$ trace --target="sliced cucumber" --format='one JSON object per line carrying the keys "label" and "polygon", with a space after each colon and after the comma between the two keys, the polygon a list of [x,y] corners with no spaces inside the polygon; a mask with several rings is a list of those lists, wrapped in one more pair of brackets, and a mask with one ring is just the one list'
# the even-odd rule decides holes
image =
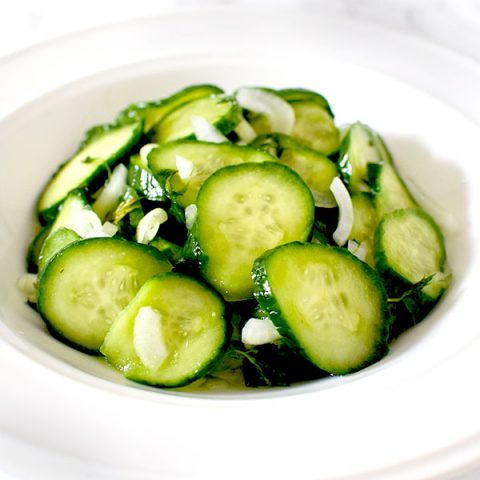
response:
{"label": "sliced cucumber", "polygon": [[[295,115],[293,109],[290,104],[277,94],[277,92],[271,89],[260,87],[242,87],[235,92],[235,97],[241,107],[248,113],[253,113],[253,117],[247,116],[251,122],[251,126],[255,131],[259,126],[256,118],[266,125],[268,129],[265,133],[270,132],[287,134],[291,133],[295,120]],[[262,124],[262,131],[264,127]]]}
{"label": "sliced cucumber", "polygon": [[333,179],[338,174],[336,166],[330,159],[322,154],[303,145],[286,135],[278,134],[270,134],[258,137],[251,145],[260,147],[265,144],[267,152],[273,151],[280,161],[297,172],[311,189],[314,197],[316,206],[326,208],[336,207],[336,202],[329,188]]}
{"label": "sliced cucumber", "polygon": [[177,264],[181,262],[183,258],[183,249],[179,245],[157,236],[149,244],[150,246],[155,248],[161,252],[172,264]]}
{"label": "sliced cucumber", "polygon": [[256,289],[256,297],[262,308],[270,312],[270,317],[277,326],[281,334],[290,337],[302,350],[307,358],[321,369],[334,374],[345,374],[359,369],[380,359],[388,350],[389,319],[386,315],[386,296],[380,279],[370,267],[357,259],[344,249],[309,243],[305,244],[295,242],[272,250],[256,261],[253,271]]}
{"label": "sliced cucumber", "polygon": [[196,201],[198,190],[206,179],[215,171],[225,166],[248,162],[258,163],[268,161],[275,161],[275,158],[267,153],[252,148],[226,144],[216,144],[195,141],[183,140],[161,145],[150,152],[148,156],[148,162],[153,173],[157,175],[164,171],[177,171],[177,156],[193,163],[193,168],[187,181],[180,181],[179,192],[175,193],[175,184],[170,183],[170,197],[179,205],[184,208]]}
{"label": "sliced cucumber", "polygon": [[95,231],[100,231],[102,223],[100,219],[87,201],[82,190],[74,190],[68,194],[65,200],[60,207],[56,218],[51,227],[51,233],[55,232],[59,228],[66,228],[72,230],[82,237],[88,236]]}
{"label": "sliced cucumber", "polygon": [[140,102],[129,106],[118,114],[115,123],[120,124],[134,120],[144,119],[144,131],[147,132],[157,123],[170,112],[179,106],[195,99],[205,97],[210,95],[223,93],[223,90],[213,85],[193,85],[182,90],[168,97],[159,100],[146,102]]}
{"label": "sliced cucumber", "polygon": [[329,113],[333,119],[334,116],[333,112],[326,98],[322,95],[316,92],[307,89],[299,88],[291,88],[287,89],[281,89],[276,93],[290,103],[301,101],[308,101],[315,102]]}
{"label": "sliced cucumber", "polygon": [[389,161],[378,135],[366,125],[360,122],[356,122],[350,126],[345,135],[340,150],[339,162],[338,164],[343,178],[349,189],[352,193],[359,192],[372,192],[372,186],[370,185],[369,170],[369,165],[381,165]]}
{"label": "sliced cucumber", "polygon": [[114,163],[125,154],[139,141],[142,131],[142,122],[136,122],[125,125],[106,129],[102,128],[100,132],[90,134],[88,141],[84,141],[77,153],[61,166],[44,189],[38,200],[37,209],[40,220],[44,221],[53,218],[58,207],[71,190],[86,186],[98,175],[106,172],[106,168]]}
{"label": "sliced cucumber", "polygon": [[414,208],[418,206],[415,200],[398,174],[393,163],[392,157],[380,136],[365,124],[357,122],[349,127],[340,149],[339,168],[346,183],[351,193],[362,192],[369,192],[374,193],[374,201],[377,212],[378,218],[382,218],[385,213],[404,208]]}
{"label": "sliced cucumber", "polygon": [[101,350],[111,364],[121,371],[127,378],[137,381],[167,387],[178,387],[189,383],[205,374],[213,365],[223,352],[226,342],[226,327],[223,302],[212,290],[193,279],[177,273],[168,273],[155,277],[146,282],[135,297],[114,323],[109,331]]}
{"label": "sliced cucumber", "polygon": [[360,242],[373,238],[378,222],[378,216],[371,195],[359,192],[355,194],[351,195],[352,204],[354,215],[353,224],[349,238],[358,242]]}
{"label": "sliced cucumber", "polygon": [[375,177],[375,181],[373,185],[374,191],[374,202],[380,219],[387,213],[392,212],[398,209],[409,208],[415,208],[419,206],[401,178],[398,174],[393,164],[388,162],[378,167],[378,172]]}
{"label": "sliced cucumber", "polygon": [[349,239],[365,245],[365,260],[370,266],[374,266],[373,243],[374,234],[378,224],[378,216],[372,196],[369,193],[359,192],[352,195],[351,196],[353,212],[353,223],[349,238]]}
{"label": "sliced cucumber", "polygon": [[26,262],[27,272],[32,273],[36,273],[38,270],[38,259],[43,245],[46,239],[50,233],[51,225],[52,224],[48,224],[41,229],[35,236],[29,246],[27,250]]}
{"label": "sliced cucumber", "polygon": [[62,249],[72,243],[81,239],[79,235],[72,230],[62,227],[60,227],[50,234],[45,241],[40,252],[38,259],[38,269],[40,273],[43,270],[54,255]]}
{"label": "sliced cucumber", "polygon": [[127,182],[132,187],[144,198],[151,201],[157,201],[161,202],[167,200],[163,187],[161,185],[147,166],[145,166],[138,155],[136,155],[131,157],[128,167],[128,177]]}
{"label": "sliced cucumber", "polygon": [[130,301],[145,282],[154,275],[171,270],[169,262],[155,249],[120,239],[106,238],[94,238],[73,243],[54,256],[39,277],[39,290],[38,309],[47,324],[55,334],[74,346],[89,351],[98,351],[111,324],[118,314]]}
{"label": "sliced cucumber", "polygon": [[272,128],[271,123],[269,119],[265,114],[251,111],[244,111],[245,118],[248,123],[253,129],[256,135],[260,135],[267,134],[272,132]]}
{"label": "sliced cucumber", "polygon": [[372,196],[367,193],[359,193],[361,192],[351,195],[353,211],[353,223],[351,232],[349,238],[358,242],[362,242],[365,240],[373,240],[373,236],[378,224],[378,216],[372,198]]}
{"label": "sliced cucumber", "polygon": [[[444,271],[446,255],[446,251],[442,234],[437,224],[428,214],[419,208],[413,209],[401,209],[385,215],[379,225],[375,234],[375,259],[377,268],[390,284],[396,280],[400,280],[408,287]],[[422,289],[428,295],[434,295],[433,300],[442,293],[443,289],[435,287],[435,278]],[[444,281],[443,275],[436,279]]]}
{"label": "sliced cucumber", "polygon": [[151,129],[149,136],[153,142],[159,143],[163,143],[185,138],[194,138],[194,133],[192,122],[192,117],[201,116],[222,133],[226,135],[234,129],[241,119],[241,109],[233,98],[227,97],[223,95],[213,95],[196,99],[181,105],[173,110]]}
{"label": "sliced cucumber", "polygon": [[321,105],[315,101],[296,101],[291,103],[295,113],[295,121],[293,129],[291,133],[291,137],[303,144],[326,155],[330,155],[338,149],[340,142],[340,133],[334,123],[332,115]]}
{"label": "sliced cucumber", "polygon": [[296,240],[306,240],[310,233],[314,218],[314,202],[310,190],[298,175],[289,168],[277,163],[266,162],[261,164],[250,163],[226,167],[212,174],[200,189],[197,199],[197,215],[194,227],[194,234],[202,253],[200,260],[203,275],[228,301],[236,301],[251,298],[253,291],[253,284],[250,274],[254,260],[270,248]]}

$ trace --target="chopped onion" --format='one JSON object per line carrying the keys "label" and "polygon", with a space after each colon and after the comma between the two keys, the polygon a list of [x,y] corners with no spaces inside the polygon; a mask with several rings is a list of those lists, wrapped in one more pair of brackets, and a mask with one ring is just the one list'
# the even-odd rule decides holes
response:
{"label": "chopped onion", "polygon": [[221,131],[214,126],[203,117],[195,115],[191,117],[192,128],[197,140],[215,143],[229,142],[229,140],[223,135]]}
{"label": "chopped onion", "polygon": [[70,225],[66,228],[70,228],[82,238],[90,238],[106,236],[102,229],[102,223],[99,217],[93,210],[89,210],[84,207],[77,212],[73,216]]}
{"label": "chopped onion", "polygon": [[236,98],[241,107],[248,110],[266,115],[270,122],[272,131],[287,134],[292,132],[295,121],[295,114],[293,109],[290,104],[275,94],[258,88],[245,87],[239,89],[236,94]]}
{"label": "chopped onion", "polygon": [[149,167],[148,160],[148,156],[151,151],[157,147],[158,147],[158,144],[153,143],[147,144],[140,148],[139,155],[143,167],[147,168]]}
{"label": "chopped onion", "polygon": [[360,260],[365,261],[367,253],[367,246],[365,242],[361,242],[360,244],[353,240],[348,240],[347,246],[348,250]]}
{"label": "chopped onion", "polygon": [[260,345],[270,343],[272,343],[281,338],[281,337],[272,321],[266,317],[266,319],[250,318],[245,324],[241,332],[241,338],[243,343],[249,345]]}
{"label": "chopped onion", "polygon": [[238,136],[241,142],[247,144],[256,138],[257,134],[249,122],[242,118],[239,124],[235,127],[234,131]]}
{"label": "chopped onion", "polygon": [[197,208],[195,204],[189,204],[185,209],[185,216],[186,226],[189,231],[192,227],[196,219],[197,213]]}
{"label": "chopped onion", "polygon": [[93,205],[93,209],[98,215],[103,221],[108,213],[114,210],[116,206],[117,206],[127,187],[127,169],[123,164],[119,164],[113,171],[111,177],[98,198],[96,200]]}
{"label": "chopped onion", "polygon": [[149,369],[154,370],[160,367],[167,357],[169,353],[166,344],[163,333],[162,324],[162,316],[160,312],[150,307],[141,307],[136,315],[133,330],[133,342],[135,351],[143,364]]}
{"label": "chopped onion", "polygon": [[116,234],[118,230],[118,226],[108,221],[103,224],[102,229],[106,236],[111,237],[112,237]]}
{"label": "chopped onion", "polygon": [[335,177],[330,185],[330,190],[334,196],[339,208],[339,218],[337,227],[333,234],[333,238],[337,245],[342,246],[345,244],[350,234],[353,224],[353,210],[351,198],[347,189],[339,177]]}
{"label": "chopped onion", "polygon": [[18,280],[16,284],[19,291],[23,293],[27,298],[29,302],[33,303],[37,303],[38,297],[38,290],[37,275],[30,273],[23,274]]}
{"label": "chopped onion", "polygon": [[189,179],[190,178],[193,171],[194,166],[192,162],[179,155],[176,155],[176,166],[180,179],[184,181]]}
{"label": "chopped onion", "polygon": [[137,227],[136,232],[136,239],[138,243],[147,244],[154,239],[158,231],[161,224],[167,221],[168,217],[167,213],[164,209],[160,208],[155,208],[146,214],[140,221]]}

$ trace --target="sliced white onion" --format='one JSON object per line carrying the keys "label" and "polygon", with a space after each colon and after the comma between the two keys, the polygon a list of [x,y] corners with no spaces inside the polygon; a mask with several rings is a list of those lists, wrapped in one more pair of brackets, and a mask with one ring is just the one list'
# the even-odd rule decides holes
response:
{"label": "sliced white onion", "polygon": [[333,234],[333,238],[337,245],[342,246],[345,244],[350,234],[353,224],[353,209],[350,195],[347,189],[339,177],[335,177],[330,185],[330,190],[334,196],[339,208],[339,218],[337,227]]}
{"label": "sliced white onion", "polygon": [[348,240],[347,246],[348,250],[360,260],[365,261],[367,253],[367,246],[365,242],[361,242],[360,244],[353,240]]}
{"label": "sliced white onion", "polygon": [[112,223],[107,221],[102,226],[102,230],[108,237],[112,237],[116,234],[118,230],[118,226]]}
{"label": "sliced white onion", "polygon": [[148,156],[151,151],[157,147],[158,147],[158,144],[153,143],[147,144],[140,148],[139,155],[141,162],[141,163],[144,168],[148,168],[149,167],[148,160]]}
{"label": "sliced white onion", "polygon": [[133,342],[135,351],[143,364],[151,370],[155,370],[160,367],[168,356],[168,350],[163,333],[162,322],[162,316],[159,311],[149,307],[141,307],[136,315],[133,330]]}
{"label": "sliced white onion", "polygon": [[185,216],[186,226],[189,231],[192,227],[196,219],[197,213],[197,208],[195,204],[189,204],[185,209]]}
{"label": "sliced white onion", "polygon": [[262,89],[247,87],[238,89],[236,96],[237,101],[241,107],[248,110],[266,115],[269,119],[271,125],[272,131],[286,134],[290,134],[293,129],[295,121],[295,113],[290,104],[278,96]]}
{"label": "sliced white onion", "polygon": [[229,142],[229,140],[223,135],[221,131],[214,126],[203,117],[195,115],[191,117],[192,128],[197,140],[202,141],[217,143]]}
{"label": "sliced white onion", "polygon": [[150,243],[155,237],[158,231],[161,224],[167,221],[168,217],[167,213],[164,209],[160,208],[155,208],[146,214],[140,221],[137,227],[136,232],[136,238],[137,242],[144,244]]}
{"label": "sliced white onion", "polygon": [[193,171],[194,166],[192,162],[179,155],[176,155],[176,166],[180,179],[185,181],[189,179],[190,178]]}
{"label": "sliced white onion", "polygon": [[18,279],[16,285],[19,291],[26,296],[29,302],[33,303],[37,303],[38,297],[38,290],[37,275],[30,273],[25,273]]}
{"label": "sliced white onion", "polygon": [[128,172],[126,167],[122,164],[119,164],[113,171],[111,177],[98,198],[96,200],[93,205],[93,209],[103,221],[108,213],[115,209],[124,193],[127,187],[127,176]]}
{"label": "sliced white onion", "polygon": [[255,131],[248,121],[242,118],[239,124],[235,127],[234,131],[238,136],[241,142],[247,144],[254,140],[257,135]]}
{"label": "sliced white onion", "polygon": [[245,324],[241,332],[241,338],[243,343],[249,345],[260,345],[270,343],[272,343],[281,338],[281,337],[272,321],[269,319],[250,318]]}

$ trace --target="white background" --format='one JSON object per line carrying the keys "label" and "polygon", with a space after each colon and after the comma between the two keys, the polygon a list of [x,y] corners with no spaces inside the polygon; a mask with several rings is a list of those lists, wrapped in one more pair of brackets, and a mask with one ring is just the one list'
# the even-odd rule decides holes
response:
{"label": "white background", "polygon": [[370,23],[382,25],[428,39],[473,57],[480,61],[480,0],[127,0],[0,0],[1,9],[0,22],[0,58],[27,46],[77,31],[178,9],[202,8],[216,6],[247,6],[267,5],[274,9],[288,7],[294,7],[304,11],[312,10],[336,17],[355,19]]}

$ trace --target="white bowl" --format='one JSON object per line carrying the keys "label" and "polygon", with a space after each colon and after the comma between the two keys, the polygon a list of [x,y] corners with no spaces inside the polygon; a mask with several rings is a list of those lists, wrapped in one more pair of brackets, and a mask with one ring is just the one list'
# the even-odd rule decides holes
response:
{"label": "white bowl", "polygon": [[[480,115],[479,66],[429,45],[385,31],[297,15],[294,23],[288,14],[275,14],[275,22],[267,24],[247,13],[227,11],[174,15],[134,22],[48,44],[0,64],[0,78],[7,77],[6,100],[0,106],[0,162],[2,185],[0,192],[0,347],[0,359],[7,363],[4,398],[0,400],[0,437],[9,452],[0,461],[20,478],[34,470],[50,478],[62,478],[63,467],[75,478],[90,470],[100,478],[151,478],[159,473],[177,479],[200,472],[195,478],[239,478],[248,474],[281,478],[425,478],[471,468],[480,457],[477,375],[480,333],[476,299],[479,282],[479,164],[477,160]],[[71,349],[49,336],[40,317],[24,304],[14,285],[24,268],[24,253],[31,236],[35,197],[58,165],[74,151],[84,130],[94,124],[110,121],[118,111],[131,102],[161,97],[192,83],[215,83],[229,91],[241,85],[300,86],[320,91],[330,100],[339,124],[361,119],[380,132],[391,149],[399,169],[421,203],[435,216],[445,231],[449,262],[455,278],[447,295],[425,321],[400,337],[384,360],[356,374],[279,389],[195,394],[160,390],[128,382],[101,361]],[[249,39],[239,37],[247,23]],[[34,466],[21,466],[26,454]]]}

